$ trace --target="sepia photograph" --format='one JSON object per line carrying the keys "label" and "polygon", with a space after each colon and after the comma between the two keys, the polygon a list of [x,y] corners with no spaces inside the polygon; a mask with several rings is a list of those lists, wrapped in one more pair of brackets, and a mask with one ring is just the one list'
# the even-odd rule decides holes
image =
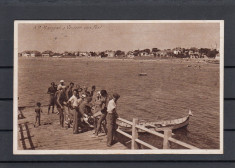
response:
{"label": "sepia photograph", "polygon": [[94,21],[50,20],[14,20],[14,100],[13,154],[19,154],[35,155],[50,154],[54,155],[61,154],[223,154],[223,132],[224,68],[224,20],[98,20]]}

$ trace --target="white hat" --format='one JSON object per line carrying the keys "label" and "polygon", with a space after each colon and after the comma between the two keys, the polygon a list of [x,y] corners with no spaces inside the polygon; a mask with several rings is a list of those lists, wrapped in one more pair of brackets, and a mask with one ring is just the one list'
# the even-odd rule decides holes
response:
{"label": "white hat", "polygon": [[84,98],[87,96],[84,94],[83,93],[81,97]]}
{"label": "white hat", "polygon": [[60,83],[64,83],[64,80],[60,80]]}

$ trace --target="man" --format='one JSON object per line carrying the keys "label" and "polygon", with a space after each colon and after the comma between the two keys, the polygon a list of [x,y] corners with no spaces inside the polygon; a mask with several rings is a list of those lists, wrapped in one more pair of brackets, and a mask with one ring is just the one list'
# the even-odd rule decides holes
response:
{"label": "man", "polygon": [[64,80],[60,80],[60,84],[58,85],[57,90],[59,90],[59,87],[62,87],[63,90],[66,86],[65,87],[65,83]]}
{"label": "man", "polygon": [[92,89],[90,93],[90,95],[92,98],[96,89],[96,86],[94,85],[93,84]]}
{"label": "man", "polygon": [[55,95],[57,88],[56,90],[55,84],[56,83],[52,82],[50,87],[48,89],[47,94],[51,95],[50,96],[49,100],[48,113],[49,115],[50,110],[51,105],[52,107],[52,113],[54,113],[54,109],[55,99]]}
{"label": "man", "polygon": [[79,106],[78,111],[78,119],[79,117],[78,121],[80,121],[78,122],[83,121],[89,125],[88,121],[87,118],[88,120],[88,116],[87,114],[91,112],[89,111],[91,108],[91,103],[89,103],[93,100],[92,99],[91,97],[86,97],[81,103]]}
{"label": "man", "polygon": [[66,95],[68,99],[73,96],[73,92],[74,84],[72,81],[69,85],[69,86],[66,90]]}
{"label": "man", "polygon": [[[76,134],[78,133],[78,107],[80,102],[78,101],[77,94],[77,90],[74,90],[73,92],[73,96],[68,100],[68,104],[70,104],[70,118],[71,120],[73,116],[73,133]],[[71,124],[71,123],[72,122],[68,123]]]}
{"label": "man", "polygon": [[115,129],[116,124],[116,120],[118,117],[116,110],[116,105],[117,101],[120,97],[120,95],[116,93],[113,94],[113,99],[109,101],[107,108],[107,114],[106,118],[107,124],[107,146],[110,147],[111,147],[116,130],[115,131],[116,127]]}
{"label": "man", "polygon": [[[73,95],[73,91],[74,83],[72,82],[68,85],[70,86],[66,86],[64,90],[65,90],[66,98],[68,101]],[[70,112],[71,114],[70,109],[71,108],[67,107],[65,109],[65,123],[66,123],[69,128],[70,126]]]}
{"label": "man", "polygon": [[100,101],[101,101],[100,104],[101,110],[100,108],[101,114],[101,115],[97,123],[97,127],[95,131],[95,136],[98,136],[98,134],[100,131],[102,122],[106,119],[107,111],[107,106],[109,101],[108,94],[106,90],[101,90],[100,92],[101,96]]}
{"label": "man", "polygon": [[62,86],[58,86],[58,91],[56,93],[56,103],[57,109],[59,113],[60,118],[59,116],[60,124],[63,128],[64,126],[64,107],[67,103],[66,96],[64,89],[63,90]]}

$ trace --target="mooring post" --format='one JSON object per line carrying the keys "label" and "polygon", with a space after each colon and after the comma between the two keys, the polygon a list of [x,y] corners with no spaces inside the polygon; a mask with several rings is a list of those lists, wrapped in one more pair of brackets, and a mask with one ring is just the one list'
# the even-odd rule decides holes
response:
{"label": "mooring post", "polygon": [[138,139],[138,132],[136,126],[138,123],[138,118],[133,118],[132,134],[132,138],[131,149],[134,150],[134,149],[138,149],[138,145],[135,140],[136,139]]}
{"label": "mooring post", "polygon": [[172,130],[168,129],[166,130],[164,130],[164,136],[163,145],[163,149],[170,149],[170,145],[168,140],[170,136],[171,138],[172,134]]}

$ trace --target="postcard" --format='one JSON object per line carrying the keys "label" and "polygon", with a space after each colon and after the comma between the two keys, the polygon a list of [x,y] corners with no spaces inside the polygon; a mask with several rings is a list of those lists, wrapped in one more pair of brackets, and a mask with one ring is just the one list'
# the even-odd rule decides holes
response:
{"label": "postcard", "polygon": [[87,21],[55,20],[16,20],[14,26],[14,104],[13,153],[31,155],[51,154],[55,155],[60,154],[223,154],[223,108],[224,90],[224,20],[91,20]]}

